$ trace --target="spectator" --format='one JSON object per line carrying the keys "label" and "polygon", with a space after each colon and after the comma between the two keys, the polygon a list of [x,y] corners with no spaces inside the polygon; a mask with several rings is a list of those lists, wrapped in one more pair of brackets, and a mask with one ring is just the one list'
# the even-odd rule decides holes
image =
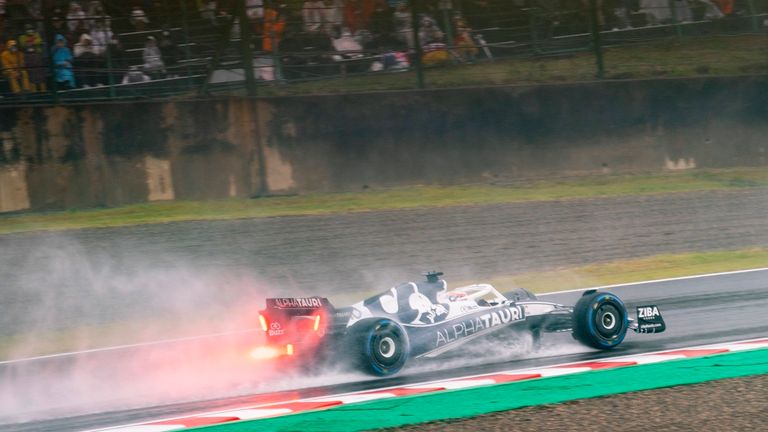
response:
{"label": "spectator", "polygon": [[58,8],[53,11],[51,21],[53,29],[53,33],[49,36],[53,37],[47,41],[52,45],[55,45],[55,35],[59,34],[64,35],[68,34],[68,28],[66,27],[66,23],[63,17],[64,17],[63,11]]}
{"label": "spectator", "polygon": [[157,79],[165,73],[165,66],[161,51],[157,45],[156,39],[152,36],[148,36],[142,55],[144,63],[143,68],[150,76],[153,79]]}
{"label": "spectator", "polygon": [[125,74],[122,80],[122,84],[138,83],[142,82],[146,82],[151,80],[151,78],[142,72],[138,66],[131,66],[129,71]]}
{"label": "spectator", "polygon": [[88,22],[88,26],[92,33],[94,29],[101,28],[111,29],[111,18],[106,12],[103,6],[100,1],[91,1],[89,4],[87,17],[90,18]]}
{"label": "spectator", "polygon": [[376,0],[374,9],[371,15],[368,30],[376,37],[383,35],[394,33],[395,30],[392,12],[385,1]]}
{"label": "spectator", "polygon": [[25,68],[24,55],[20,50],[15,40],[9,40],[6,45],[6,49],[0,55],[0,62],[2,63],[3,73],[8,80],[12,92],[17,94],[23,91],[29,91],[29,81],[27,72]]}
{"label": "spectator", "polygon": [[69,32],[73,34],[77,34],[82,33],[87,31],[86,22],[86,15],[79,3],[71,2],[69,7],[69,11],[66,17],[67,19],[67,25]]}
{"label": "spectator", "polygon": [[30,41],[33,47],[40,50],[42,53],[42,47],[43,41],[41,35],[37,32],[32,24],[25,24],[25,31],[23,35],[19,36],[19,43],[22,48],[23,46],[25,53]]}
{"label": "spectator", "polygon": [[720,19],[725,16],[723,12],[715,4],[713,0],[699,0],[700,3],[704,4],[705,8],[705,18],[711,20]]}
{"label": "spectator", "polygon": [[323,11],[324,5],[321,0],[308,0],[303,3],[302,11],[303,27],[305,32],[315,33],[320,31],[323,26]]}
{"label": "spectator", "polygon": [[24,44],[25,64],[28,72],[29,82],[29,90],[32,92],[43,92],[47,91],[48,62],[45,56],[42,52],[42,47],[39,45],[35,46],[33,39],[27,38]]}
{"label": "spectator", "polygon": [[734,10],[735,0],[714,0],[714,1],[723,15],[728,16],[733,14]]}
{"label": "spectator", "polygon": [[55,81],[60,84],[65,85],[69,88],[75,88],[75,78],[72,67],[73,59],[71,51],[67,46],[67,40],[63,35],[59,34],[55,36],[55,45],[52,52],[55,69]]}
{"label": "spectator", "polygon": [[199,10],[201,18],[206,21],[212,25],[216,25],[216,17],[217,5],[216,1],[199,1]]}
{"label": "spectator", "polygon": [[144,31],[150,22],[147,16],[143,10],[140,6],[134,6],[131,13],[130,22],[136,31]]}
{"label": "spectator", "polygon": [[468,62],[473,62],[477,55],[478,49],[472,38],[471,31],[466,22],[461,16],[456,16],[455,21],[456,35],[454,39],[454,44],[456,53],[461,60]]}
{"label": "spectator", "polygon": [[166,68],[173,69],[178,65],[180,54],[178,44],[173,39],[170,31],[167,28],[162,31],[158,45],[159,48],[162,55],[162,60]]}
{"label": "spectator", "polygon": [[105,52],[110,41],[113,36],[113,33],[109,25],[109,21],[103,19],[93,20],[93,26],[89,34],[92,39],[92,42],[98,54],[101,55]]}
{"label": "spectator", "polygon": [[93,44],[92,38],[86,33],[81,35],[79,43],[75,44],[74,51],[75,63],[81,71],[81,80],[84,88],[98,85],[101,81],[99,75],[103,67],[102,59],[97,49]]}
{"label": "spectator", "polygon": [[107,47],[106,55],[112,64],[113,69],[121,70],[125,70],[127,67],[127,61],[125,57],[125,52],[121,42],[117,36],[113,34]]}
{"label": "spectator", "polygon": [[431,17],[425,14],[422,14],[419,24],[419,40],[422,45],[426,45],[426,44],[443,42],[444,35],[440,28],[437,25],[436,21]]}
{"label": "spectator", "polygon": [[323,15],[323,32],[328,35],[333,35],[334,38],[340,35],[334,35],[333,30],[341,27],[343,20],[343,14],[344,6],[341,0],[323,0],[323,7],[322,11]]}
{"label": "spectator", "polygon": [[344,58],[353,58],[362,57],[362,47],[356,38],[355,39],[349,30],[345,28],[342,30],[341,37],[333,40],[333,46],[336,52],[343,53],[339,59]]}
{"label": "spectator", "polygon": [[89,0],[86,9],[88,18],[94,18],[106,15],[104,6],[101,1],[97,0]]}
{"label": "spectator", "polygon": [[282,37],[285,30],[286,22],[284,11],[285,11],[285,4],[276,5],[271,2],[268,2],[264,14],[264,34],[262,44],[263,51],[271,53],[275,47],[279,46]]}
{"label": "spectator", "polygon": [[413,43],[414,34],[412,24],[412,17],[410,9],[405,1],[401,1],[397,5],[396,9],[393,15],[394,23],[395,24],[396,38],[407,44],[408,48],[412,49],[414,47]]}
{"label": "spectator", "polygon": [[114,84],[114,74],[121,74],[128,69],[128,62],[126,58],[125,52],[120,41],[117,36],[113,35],[107,47],[105,54],[105,60],[108,62],[107,67],[106,84]]}
{"label": "spectator", "polygon": [[354,34],[363,29],[367,29],[369,24],[371,15],[375,8],[375,2],[372,0],[346,0],[344,12],[344,25]]}
{"label": "spectator", "polygon": [[251,21],[260,21],[264,15],[263,0],[246,0],[246,13],[248,17]]}
{"label": "spectator", "polygon": [[434,19],[425,14],[421,16],[419,31],[419,42],[422,46],[423,53],[422,62],[425,65],[435,65],[447,62],[450,58],[444,39],[444,35],[442,31],[437,25]]}

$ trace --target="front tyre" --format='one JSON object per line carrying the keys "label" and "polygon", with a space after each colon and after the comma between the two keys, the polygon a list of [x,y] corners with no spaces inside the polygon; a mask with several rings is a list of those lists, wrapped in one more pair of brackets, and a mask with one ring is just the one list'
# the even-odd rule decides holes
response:
{"label": "front tyre", "polygon": [[596,292],[582,297],[574,306],[573,317],[573,335],[576,340],[588,346],[603,350],[615,348],[624,340],[629,325],[627,310],[622,301],[614,294],[603,292]]}
{"label": "front tyre", "polygon": [[360,353],[358,364],[364,372],[377,376],[386,376],[395,374],[403,367],[409,355],[409,342],[405,330],[397,323],[388,319],[377,319],[363,325],[357,332],[356,343]]}

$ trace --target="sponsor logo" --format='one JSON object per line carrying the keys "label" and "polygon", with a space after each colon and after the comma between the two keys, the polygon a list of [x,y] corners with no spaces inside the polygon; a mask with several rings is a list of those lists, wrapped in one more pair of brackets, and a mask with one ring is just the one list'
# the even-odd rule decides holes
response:
{"label": "sponsor logo", "polygon": [[640,327],[642,329],[650,329],[662,327],[662,324],[660,323],[652,323],[648,324],[641,324]]}
{"label": "sponsor logo", "polygon": [[651,320],[655,318],[660,316],[660,312],[656,306],[645,306],[643,307],[638,307],[638,318],[640,319]]}
{"label": "sponsor logo", "polygon": [[510,306],[453,324],[436,332],[436,348],[454,341],[480,332],[484,330],[517,321],[521,321],[525,319],[524,313],[521,307],[515,305]]}
{"label": "sponsor logo", "polygon": [[276,322],[272,322],[271,324],[270,322],[270,328],[268,331],[268,335],[271,336],[277,336],[282,335],[286,332],[281,327],[280,323]]}
{"label": "sponsor logo", "polygon": [[275,298],[274,301],[275,306],[279,308],[311,308],[322,307],[322,301],[318,298]]}

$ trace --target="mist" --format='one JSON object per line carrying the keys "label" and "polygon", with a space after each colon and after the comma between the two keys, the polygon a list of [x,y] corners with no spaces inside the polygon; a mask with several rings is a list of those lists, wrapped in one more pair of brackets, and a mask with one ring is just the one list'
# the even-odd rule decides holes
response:
{"label": "mist", "polygon": [[[257,313],[270,291],[254,272],[242,271],[214,271],[197,268],[168,256],[131,256],[120,250],[84,249],[80,243],[63,235],[48,234],[37,237],[23,253],[15,252],[3,266],[12,266],[15,280],[9,282],[2,304],[2,360],[14,362],[0,365],[0,407],[0,422],[15,422],[226,396],[258,391],[261,376],[269,372],[266,365],[256,364],[247,357],[248,348],[261,342],[257,326]],[[43,355],[135,344],[139,346],[23,361],[18,360]],[[150,343],[178,339],[174,342]]]}
{"label": "mist", "polygon": [[[2,305],[2,355],[0,366],[0,424],[15,423],[179,403],[227,398],[372,379],[345,366],[330,366],[304,374],[299,369],[277,368],[274,363],[257,362],[248,356],[251,349],[263,342],[257,314],[267,296],[334,294],[340,307],[397,282],[415,277],[404,269],[362,269],[358,291],[333,292],[307,291],[296,285],[277,285],[260,276],[256,269],[223,265],[212,255],[213,265],[203,265],[180,254],[160,253],[149,246],[142,250],[101,247],[97,241],[88,243],[62,234],[42,234],[26,240],[24,248],[0,254],[4,267],[16,270]],[[479,340],[461,347],[450,357],[411,362],[402,373],[407,375],[480,364],[512,361],[529,356],[548,356],[584,351],[577,343],[546,344],[532,355],[530,339],[523,337],[501,344]],[[455,277],[468,276],[474,272],[468,267],[452,271]],[[55,354],[85,351],[78,355]]]}

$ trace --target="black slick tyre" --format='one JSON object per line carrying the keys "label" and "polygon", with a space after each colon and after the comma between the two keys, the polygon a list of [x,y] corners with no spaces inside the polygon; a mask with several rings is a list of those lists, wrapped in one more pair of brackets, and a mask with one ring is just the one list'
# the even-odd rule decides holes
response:
{"label": "black slick tyre", "polygon": [[397,323],[389,319],[376,319],[360,324],[355,331],[353,339],[354,343],[353,349],[356,349],[359,354],[357,364],[366,373],[377,376],[388,376],[397,373],[404,365],[409,356],[410,347],[406,331]]}
{"label": "black slick tyre", "polygon": [[584,296],[574,305],[573,318],[573,337],[580,342],[591,347],[604,350],[615,348],[624,340],[628,327],[628,316],[626,308],[622,301],[615,295],[607,292],[595,292]]}

